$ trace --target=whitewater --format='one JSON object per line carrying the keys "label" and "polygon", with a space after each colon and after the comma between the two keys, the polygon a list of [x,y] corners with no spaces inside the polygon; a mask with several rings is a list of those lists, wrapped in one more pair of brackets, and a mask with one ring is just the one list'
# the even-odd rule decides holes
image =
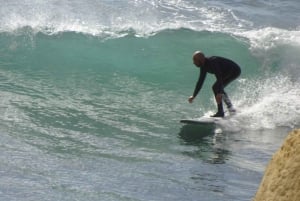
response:
{"label": "whitewater", "polygon": [[[300,127],[300,57],[300,31],[299,22],[300,2],[295,0],[281,1],[264,1],[148,0],[104,0],[92,1],[71,0],[65,1],[49,0],[1,1],[0,16],[0,200],[160,200],[245,201],[253,198],[261,179],[265,166],[275,150],[279,148],[288,131]],[[201,91],[192,105],[187,100],[193,91],[200,71],[193,66],[192,55],[196,50],[201,50],[208,56],[216,55],[229,58],[241,65],[242,75],[226,89],[238,111],[236,115],[218,125],[206,126],[189,126],[179,123],[179,119],[198,117],[215,112],[216,108],[211,87],[216,78],[208,75]]]}

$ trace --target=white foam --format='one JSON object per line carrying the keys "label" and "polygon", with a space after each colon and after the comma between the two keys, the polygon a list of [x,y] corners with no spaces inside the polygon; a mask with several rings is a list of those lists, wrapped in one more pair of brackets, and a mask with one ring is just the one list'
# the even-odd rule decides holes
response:
{"label": "white foam", "polygon": [[252,129],[256,130],[263,129],[272,129],[278,127],[289,127],[293,128],[300,125],[300,103],[299,99],[300,95],[300,84],[290,80],[287,76],[280,75],[272,77],[241,83],[238,99],[234,101],[239,111],[236,115],[231,118],[224,126],[228,129],[233,129],[237,130],[244,129]]}
{"label": "white foam", "polygon": [[46,32],[52,34],[60,32],[72,31],[101,36],[110,34],[123,36],[124,31],[132,30],[141,36],[146,36],[167,29],[172,29],[187,28],[199,31],[200,30],[218,31],[227,32],[244,27],[250,24],[245,24],[243,20],[237,18],[231,10],[203,4],[199,5],[188,1],[120,1],[116,2],[104,1],[84,3],[79,2],[60,2],[48,0],[43,2],[31,0],[25,1],[16,0],[3,3],[0,9],[0,32],[11,32],[26,27],[30,27],[37,32]]}
{"label": "white foam", "polygon": [[181,0],[163,1],[150,0],[132,1],[90,1],[86,2],[76,1],[71,2],[67,1],[46,0],[44,1],[30,0],[24,1],[18,0],[2,2],[0,10],[0,32],[14,32],[28,26],[35,32],[41,32],[49,34],[56,34],[62,32],[76,32],[103,37],[121,37],[133,32],[138,36],[147,36],[152,35],[166,29],[173,29],[186,28],[198,31],[204,30],[231,34],[245,38],[249,40],[252,48],[271,48],[280,43],[296,44],[300,46],[300,30],[288,30],[271,27],[263,27],[258,29],[254,27],[253,22],[241,17],[233,10],[228,5],[226,6],[204,1],[200,4],[192,1]]}
{"label": "white foam", "polygon": [[252,49],[261,49],[268,50],[275,47],[279,45],[287,45],[285,44],[296,46],[300,46],[300,30],[288,30],[271,27],[265,27],[265,28],[249,30],[240,32],[236,32],[235,35],[243,37],[249,39],[250,43]]}

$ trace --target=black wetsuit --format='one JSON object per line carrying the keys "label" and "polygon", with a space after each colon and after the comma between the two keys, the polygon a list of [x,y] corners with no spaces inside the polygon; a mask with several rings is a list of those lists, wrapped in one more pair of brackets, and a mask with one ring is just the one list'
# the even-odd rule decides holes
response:
{"label": "black wetsuit", "polygon": [[215,75],[217,80],[216,81],[213,86],[213,90],[215,95],[220,93],[225,94],[224,88],[232,81],[238,77],[240,75],[241,71],[240,67],[234,62],[231,60],[221,57],[217,56],[213,56],[205,59],[205,63],[204,66],[200,67],[200,74],[193,95],[195,98],[201,89],[205,79],[207,73],[210,73]]}

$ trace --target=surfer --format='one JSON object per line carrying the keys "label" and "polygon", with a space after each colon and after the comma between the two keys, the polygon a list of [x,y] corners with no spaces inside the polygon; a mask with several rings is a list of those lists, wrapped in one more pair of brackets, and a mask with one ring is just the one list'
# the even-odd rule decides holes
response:
{"label": "surfer", "polygon": [[224,117],[224,111],[223,109],[222,98],[225,103],[230,113],[234,113],[235,110],[227,94],[224,89],[228,84],[234,80],[240,75],[241,71],[240,67],[236,63],[229,59],[217,56],[207,57],[200,51],[196,51],[193,55],[193,62],[195,66],[200,68],[200,74],[192,96],[190,96],[188,100],[191,104],[201,89],[207,74],[208,73],[214,74],[216,77],[216,81],[212,87],[215,97],[216,102],[218,107],[218,112],[211,117]]}

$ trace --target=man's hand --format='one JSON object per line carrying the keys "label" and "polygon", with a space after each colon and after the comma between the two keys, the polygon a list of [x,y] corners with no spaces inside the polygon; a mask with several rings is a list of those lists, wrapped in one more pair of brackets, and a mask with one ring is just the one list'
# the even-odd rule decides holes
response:
{"label": "man's hand", "polygon": [[190,96],[188,100],[190,104],[191,103],[192,103],[195,97],[194,96]]}

